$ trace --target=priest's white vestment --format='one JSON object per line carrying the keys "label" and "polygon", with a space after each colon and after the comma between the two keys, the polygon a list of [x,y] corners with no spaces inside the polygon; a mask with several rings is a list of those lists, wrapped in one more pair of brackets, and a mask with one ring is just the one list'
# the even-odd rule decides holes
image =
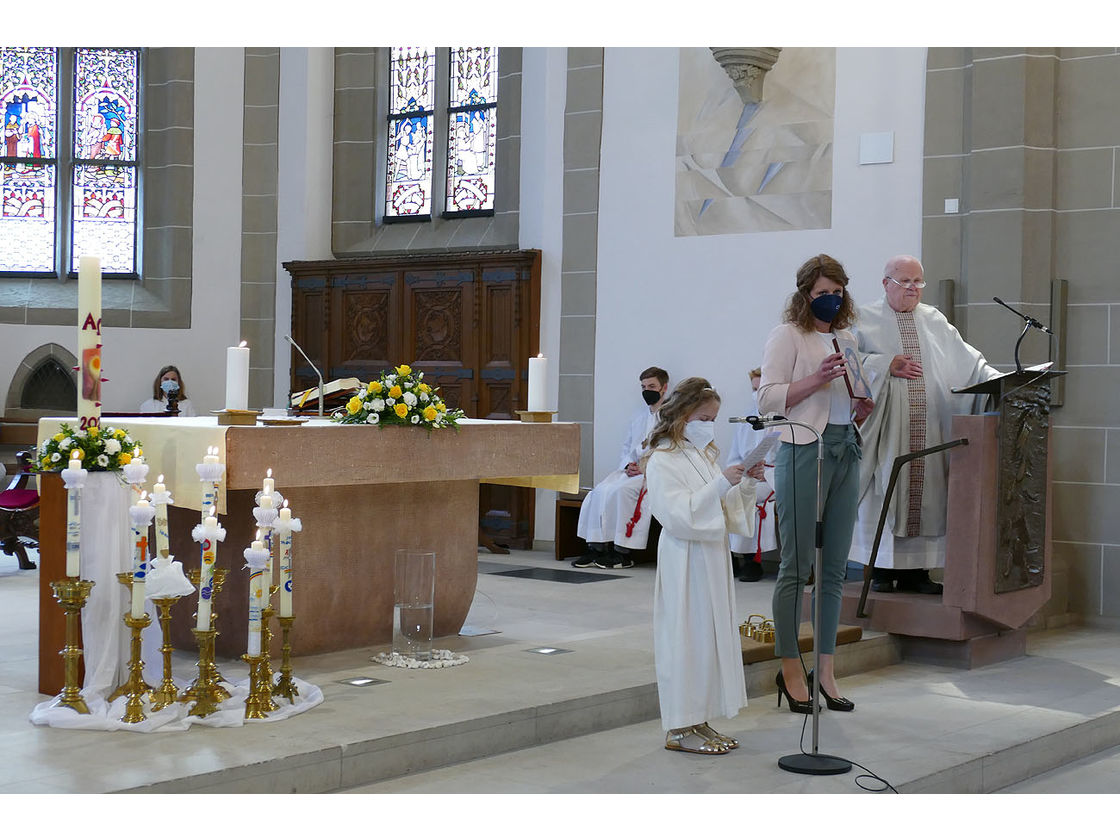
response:
{"label": "priest's white vestment", "polygon": [[[861,308],[854,330],[866,375],[870,381],[875,407],[859,431],[863,440],[858,521],[853,535],[852,559],[867,565],[895,457],[949,441],[953,415],[981,412],[987,397],[955,394],[951,392],[1000,375],[935,307],[919,303],[912,313],[897,313],[884,298]],[[876,569],[924,569],[944,567],[950,449],[907,462],[899,474],[875,562]],[[908,352],[922,364],[923,376],[913,380],[891,376],[889,368],[894,357]]]}
{"label": "priest's white vestment", "polygon": [[585,497],[581,505],[576,534],[589,543],[613,543],[624,548],[641,549],[646,547],[650,523],[649,506],[643,494],[646,485],[644,473],[629,477],[624,470],[629,463],[639,463],[647,450],[643,446],[656,421],[657,413],[646,407],[637,410],[632,417],[621,450],[617,467]]}
{"label": "priest's white vestment", "polygon": [[731,486],[717,464],[686,441],[677,450],[655,449],[649,459],[646,473],[651,511],[661,524],[654,594],[654,651],[662,724],[666,731],[735,715],[747,702],[727,533],[752,534],[756,480],[745,475],[739,485]]}

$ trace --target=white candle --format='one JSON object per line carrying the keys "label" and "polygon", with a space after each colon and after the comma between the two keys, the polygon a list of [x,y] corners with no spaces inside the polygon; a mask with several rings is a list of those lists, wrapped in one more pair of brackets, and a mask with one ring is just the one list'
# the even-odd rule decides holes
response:
{"label": "white candle", "polygon": [[263,490],[264,494],[273,494],[275,483],[272,477],[272,471],[270,467],[267,471],[267,476],[263,482]]}
{"label": "white candle", "polygon": [[547,359],[542,354],[528,360],[528,387],[527,410],[532,411],[548,411],[548,406],[546,393],[548,373]]}
{"label": "white candle", "polygon": [[247,410],[250,351],[244,341],[237,347],[228,347],[227,352],[226,392],[225,409],[230,410]]}
{"label": "white candle", "polygon": [[[254,570],[250,571],[249,591],[249,611],[247,652],[249,656],[259,656],[261,652],[261,640],[262,622],[261,613],[263,600],[263,571]],[[263,549],[263,543],[257,540],[252,543],[253,549]]]}
{"label": "white candle", "polygon": [[[169,555],[169,531],[167,509],[167,505],[161,502],[156,504],[156,511],[155,520],[157,557],[166,560]],[[153,487],[153,495],[166,493],[166,486],[163,482],[164,477],[161,473]]]}
{"label": "white candle", "polygon": [[[68,489],[67,543],[66,548],[66,576],[78,579],[80,572],[80,490],[76,488]],[[69,461],[69,470],[81,470],[81,460],[72,458]]]}
{"label": "white candle", "polygon": [[[281,553],[280,568],[280,617],[289,617],[293,616],[292,589],[292,567],[291,563],[292,531],[288,529],[283,529],[280,544]],[[291,511],[286,505],[279,510],[279,518],[281,522],[290,523],[292,518]]]}
{"label": "white candle", "polygon": [[216,451],[216,447],[208,447],[207,453],[204,457],[203,462],[205,464],[216,464],[220,462]]}
{"label": "white candle", "polygon": [[100,425],[101,409],[101,279],[100,258],[95,256],[80,256],[78,278],[78,326],[79,368],[78,410],[79,428],[83,430]]}
{"label": "white candle", "polygon": [[[208,536],[201,544],[202,554],[200,568],[199,595],[196,623],[196,629],[208,632],[211,628],[211,603],[213,572],[215,560],[215,548],[214,541]],[[213,514],[214,510],[211,506],[210,514],[203,519],[203,527],[211,532],[218,527],[217,519]]]}
{"label": "white candle", "polygon": [[[145,588],[145,580],[148,567],[147,558],[147,527],[141,532],[138,528],[133,532],[136,538],[133,571],[133,582],[131,594],[131,608],[130,613],[133,618],[142,618],[144,614]],[[142,495],[136,504],[137,508],[143,511],[151,510],[150,502]]]}
{"label": "white candle", "polygon": [[274,508],[274,500],[272,495],[267,491],[262,494],[260,498],[260,507],[264,509]]}

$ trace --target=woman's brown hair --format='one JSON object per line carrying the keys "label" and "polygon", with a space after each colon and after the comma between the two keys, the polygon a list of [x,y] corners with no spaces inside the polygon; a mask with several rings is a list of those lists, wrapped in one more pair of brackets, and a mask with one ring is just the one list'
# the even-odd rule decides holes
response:
{"label": "woman's brown hair", "polygon": [[179,370],[175,365],[164,365],[157,374],[153,383],[153,399],[162,401],[166,398],[166,394],[161,390],[161,382],[163,377],[169,372],[174,372],[177,377],[179,386],[178,397],[180,401],[187,399],[187,395],[182,375]]}
{"label": "woman's brown hair", "polygon": [[[677,385],[659,411],[659,419],[645,444],[650,450],[657,448],[669,450],[678,448],[684,438],[684,428],[691,414],[702,405],[714,399],[718,403],[721,399],[708,380],[698,377],[692,377],[684,380]],[[707,447],[711,455],[718,457],[719,452],[714,443]]]}
{"label": "woman's brown hair", "polygon": [[844,329],[852,325],[856,319],[856,312],[850,296],[847,291],[849,279],[841,263],[826,254],[819,254],[805,262],[798,270],[796,276],[796,290],[790,298],[783,316],[784,321],[794,324],[805,331],[810,332],[816,330],[816,321],[810,306],[810,293],[820,277],[824,276],[842,286],[844,290],[841,308],[832,322],[832,326],[837,329]]}

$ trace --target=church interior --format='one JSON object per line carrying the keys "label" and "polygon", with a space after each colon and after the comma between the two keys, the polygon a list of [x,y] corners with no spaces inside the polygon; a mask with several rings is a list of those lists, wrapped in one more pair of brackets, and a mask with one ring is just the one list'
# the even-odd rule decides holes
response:
{"label": "church interior", "polygon": [[[1120,792],[1120,517],[1120,318],[1120,291],[1113,248],[1120,219],[1120,49],[1079,47],[498,47],[487,53],[497,67],[486,105],[456,99],[453,49],[432,47],[431,103],[403,119],[393,105],[405,82],[388,47],[159,47],[138,49],[133,266],[101,272],[101,423],[129,424],[163,365],[175,365],[201,425],[228,408],[228,348],[248,345],[247,409],[285,412],[321,380],[370,380],[402,363],[423,371],[465,418],[460,439],[467,446],[475,421],[518,421],[532,406],[529,359],[547,358],[540,399],[557,436],[508,445],[538,463],[520,483],[487,483],[428,516],[473,543],[457,623],[433,641],[470,662],[433,671],[396,669],[370,661],[389,641],[295,646],[294,673],[322,691],[322,703],[286,720],[145,733],[57,728],[29,722],[40,692],[42,591],[48,539],[63,545],[61,513],[23,546],[28,560],[0,553],[0,791],[5,793],[744,794]],[[982,646],[924,647],[870,621],[837,649],[837,671],[858,713],[819,715],[820,748],[864,767],[842,776],[800,776],[778,769],[778,757],[810,749],[817,724],[773,707],[775,658],[743,661],[750,706],[723,726],[743,748],[716,761],[662,750],[651,630],[656,555],[623,569],[572,571],[572,503],[615,468],[619,439],[638,406],[637,373],[658,364],[676,381],[702,375],[723,397],[715,443],[726,451],[736,430],[726,417],[755,412],[750,377],[794,287],[796,267],[819,253],[842,262],[856,307],[882,298],[883,264],[897,253],[920,257],[926,282],[922,295],[1001,373],[1048,363],[1059,372],[1048,401],[1044,599]],[[76,181],[58,204],[56,267],[22,270],[6,183],[0,245],[0,490],[15,486],[47,418],[75,418],[79,400],[77,225],[67,215]],[[294,534],[294,563],[340,564],[339,580],[387,562],[424,505],[444,505],[442,494],[362,515],[374,496],[329,497],[352,517],[319,556],[303,560]],[[359,485],[405,469],[329,449],[375,431],[338,426],[323,459]],[[771,614],[772,576],[734,586],[740,621]],[[315,423],[264,443],[263,455],[326,471],[298,453]],[[218,563],[237,575],[252,522],[246,517],[233,545],[220,547]],[[175,671],[189,674],[199,655],[184,624],[174,655]],[[223,671],[245,677],[240,638],[218,649]],[[414,431],[406,455],[424,463],[441,433]],[[251,491],[230,472],[229,510],[252,508]],[[5,146],[4,175],[11,182],[30,145]],[[59,132],[58,167],[84,158]],[[73,74],[76,49],[63,47],[57,61]],[[1018,313],[1050,328],[1027,331]]]}

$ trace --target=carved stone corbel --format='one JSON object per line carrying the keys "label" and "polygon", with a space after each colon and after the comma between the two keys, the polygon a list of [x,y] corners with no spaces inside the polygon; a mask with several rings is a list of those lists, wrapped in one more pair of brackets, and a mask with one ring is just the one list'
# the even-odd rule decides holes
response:
{"label": "carved stone corbel", "polygon": [[769,47],[710,48],[713,56],[729,76],[744,105],[756,104],[762,102],[764,77],[778,59],[781,48]]}

